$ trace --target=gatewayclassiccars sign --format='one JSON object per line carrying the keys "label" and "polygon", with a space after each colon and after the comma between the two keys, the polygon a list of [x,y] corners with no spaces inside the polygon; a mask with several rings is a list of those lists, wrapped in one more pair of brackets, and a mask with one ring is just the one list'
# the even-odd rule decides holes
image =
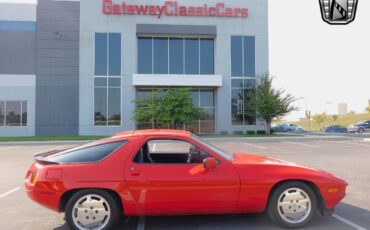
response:
{"label": "gatewayclassiccars sign", "polygon": [[148,15],[155,16],[160,19],[162,15],[171,16],[180,16],[213,17],[225,17],[244,18],[248,17],[248,8],[234,8],[228,7],[223,3],[218,3],[211,5],[206,4],[199,6],[185,6],[181,5],[176,1],[167,1],[160,5],[127,4],[125,1],[120,4],[116,4],[111,1],[113,0],[103,0],[102,10],[104,14],[129,15]]}

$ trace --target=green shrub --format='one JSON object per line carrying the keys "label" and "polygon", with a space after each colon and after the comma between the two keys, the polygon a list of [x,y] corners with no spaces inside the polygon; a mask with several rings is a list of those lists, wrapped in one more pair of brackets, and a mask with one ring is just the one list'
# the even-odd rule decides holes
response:
{"label": "green shrub", "polygon": [[228,132],[226,131],[222,131],[221,130],[220,135],[228,135]]}
{"label": "green shrub", "polygon": [[234,131],[233,134],[236,135],[243,135],[244,134],[243,131]]}
{"label": "green shrub", "polygon": [[254,135],[257,133],[253,130],[250,130],[245,133],[248,135]]}
{"label": "green shrub", "polygon": [[266,135],[266,131],[264,130],[258,130],[257,133],[259,135]]}

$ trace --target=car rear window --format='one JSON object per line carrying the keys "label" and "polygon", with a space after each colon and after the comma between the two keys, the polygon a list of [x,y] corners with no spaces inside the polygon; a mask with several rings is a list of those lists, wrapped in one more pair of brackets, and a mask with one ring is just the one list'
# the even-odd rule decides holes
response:
{"label": "car rear window", "polygon": [[70,151],[47,158],[46,160],[50,162],[63,163],[86,163],[97,162],[102,160],[108,156],[116,150],[125,144],[128,141],[121,141],[117,142],[114,142],[92,146],[80,149]]}

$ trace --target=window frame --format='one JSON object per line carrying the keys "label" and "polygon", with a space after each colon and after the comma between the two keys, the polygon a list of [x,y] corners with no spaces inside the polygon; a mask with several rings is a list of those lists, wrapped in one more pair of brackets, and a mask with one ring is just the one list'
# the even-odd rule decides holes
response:
{"label": "window frame", "polygon": [[[258,121],[257,114],[256,115],[254,120],[254,124],[247,124],[245,117],[246,116],[245,109],[245,100],[246,100],[244,91],[247,90],[252,89],[256,90],[258,84],[256,74],[257,76],[256,69],[256,35],[246,35],[234,34],[230,36],[230,52],[232,58],[232,56],[232,38],[235,37],[241,37],[242,44],[242,57],[241,64],[242,76],[233,76],[232,63],[232,59],[231,57],[230,62],[231,60],[230,71],[231,75],[230,80],[230,87],[231,121],[231,125],[234,126],[253,126],[257,125],[257,119]],[[246,37],[250,37],[254,38],[254,65],[255,76],[245,76],[245,39]],[[242,124],[234,124],[232,106],[233,94],[233,90],[241,90],[243,98],[242,109],[243,112],[241,121],[238,121]],[[252,88],[246,87],[245,82],[247,80],[253,80],[255,81],[254,88]],[[242,82],[242,86],[240,87],[233,87],[232,81],[234,80],[241,80]]]}
{"label": "window frame", "polygon": [[[143,144],[141,144],[139,148],[136,150],[131,158],[131,163],[135,165],[156,166],[156,165],[165,166],[163,165],[172,166],[181,166],[198,165],[203,163],[143,163],[139,163],[134,161],[141,148],[150,141],[155,140],[166,140],[181,141],[187,143],[192,146],[196,147],[207,154],[209,156],[207,157],[212,157],[216,159],[218,162],[222,162],[215,157],[207,151],[204,150],[204,148],[200,148],[199,146],[188,140],[185,140],[180,138],[170,137],[172,138],[160,137],[152,137],[144,139]],[[183,153],[179,153],[177,154],[181,154]]]}
{"label": "window frame", "polygon": [[[56,163],[65,165],[78,164],[93,164],[101,162],[107,159],[121,148],[130,142],[128,139],[123,139],[121,140],[115,140],[110,142],[104,143],[100,143],[93,145],[83,147],[79,148],[79,147],[73,149],[67,150],[69,149],[56,154],[61,154],[61,155],[76,151],[82,150],[99,146],[104,145],[115,143],[122,142],[122,144],[111,152],[99,160],[95,161],[85,162],[67,162],[69,163],[63,162],[54,162]],[[44,160],[47,161],[48,161],[49,157],[48,157]],[[50,158],[52,157],[51,155]],[[52,162],[54,161],[49,161]]]}
{"label": "window frame", "polygon": [[[154,38],[167,38],[167,73],[157,75],[195,75],[200,76],[211,75],[215,75],[216,49],[215,51],[216,43],[216,38],[213,36],[189,36],[191,35],[186,36],[166,35],[144,34],[138,34],[136,38],[137,42],[136,41],[137,47],[136,52],[137,56],[136,71],[137,74],[142,74],[155,75],[158,73],[154,73]],[[183,68],[182,73],[178,74],[170,74],[170,38],[177,39],[182,39],[183,56],[182,60],[183,64]],[[186,53],[185,40],[188,39],[198,39],[198,74],[185,74],[186,68]],[[151,55],[152,53],[151,66],[151,73],[140,73],[139,66],[139,61],[140,57],[139,52],[139,38],[146,38],[146,39],[150,38],[152,43],[152,50]],[[201,40],[204,39],[213,40],[213,74],[200,74],[201,56]]]}
{"label": "window frame", "polygon": [[[191,87],[191,93],[196,93],[199,95],[196,106],[202,109],[202,110],[207,109],[213,109],[214,113],[214,120],[207,120],[199,119],[194,122],[197,126],[197,128],[195,132],[199,134],[209,134],[206,132],[201,132],[201,126],[202,122],[207,122],[212,121],[213,123],[213,131],[215,131],[215,124],[218,117],[218,114],[216,113],[217,107],[217,96],[214,88],[208,87]],[[200,94],[202,91],[211,92],[212,92],[213,96],[213,100],[214,104],[213,107],[201,106],[201,98]],[[149,92],[153,92],[153,90],[160,90],[158,89],[164,90],[173,88],[177,88],[175,87],[151,87],[149,86],[145,87],[140,87],[136,88],[135,96],[137,100],[137,93],[144,90]],[[146,123],[150,123],[150,127],[151,129],[155,129],[155,122],[151,121],[150,121]],[[137,129],[141,129],[136,125],[138,124],[136,121],[135,128]],[[169,126],[166,127],[169,128]],[[192,124],[194,123],[189,123]],[[213,132],[208,132],[211,133]]]}
{"label": "window frame", "polygon": [[[29,110],[28,101],[26,100],[0,100],[0,102],[3,102],[4,104],[4,118],[3,118],[4,120],[2,125],[0,125],[0,128],[20,128],[25,127],[25,128],[29,127],[29,121],[28,116]],[[7,102],[19,102],[20,104],[20,120],[19,125],[7,125],[7,121],[6,123],[7,117]],[[23,125],[23,103],[26,103],[27,113],[26,117],[27,119],[26,123],[27,124]]]}
{"label": "window frame", "polygon": [[[93,91],[92,122],[92,126],[96,128],[105,128],[110,127],[115,128],[122,127],[123,125],[123,121],[122,100],[123,96],[122,83],[122,77],[123,73],[122,62],[123,62],[122,53],[123,44],[122,40],[123,38],[122,33],[108,32],[97,32],[93,34],[94,38],[93,39],[93,68],[94,76],[92,79]],[[106,75],[95,75],[95,71],[96,65],[95,67],[96,51],[96,34],[106,34],[107,36],[107,66]],[[119,34],[120,36],[120,75],[109,75],[109,34]],[[106,107],[107,116],[106,125],[96,125],[95,122],[95,88],[105,88],[107,91],[106,95],[106,99],[107,109]],[[111,88],[119,88],[120,90],[120,125],[109,125],[109,89]],[[115,87],[109,86],[109,79],[120,79],[120,85],[119,87]],[[106,79],[106,85],[105,87],[101,86],[95,86],[95,79]]]}

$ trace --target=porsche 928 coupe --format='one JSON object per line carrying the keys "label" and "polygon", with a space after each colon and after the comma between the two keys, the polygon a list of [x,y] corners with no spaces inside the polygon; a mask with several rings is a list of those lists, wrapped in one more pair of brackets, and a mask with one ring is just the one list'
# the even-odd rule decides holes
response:
{"label": "porsche 928 coupe", "polygon": [[30,167],[23,182],[29,197],[40,204],[57,212],[64,212],[67,224],[73,229],[111,229],[123,215],[128,216],[190,215],[213,214],[250,213],[265,212],[275,223],[288,228],[300,228],[308,224],[318,210],[323,215],[330,215],[336,206],[345,196],[347,183],[332,174],[302,166],[282,160],[246,153],[238,153],[228,154],[186,131],[170,130],[143,130],[118,133],[112,137],[64,150],[43,153],[35,156],[35,161]]}

